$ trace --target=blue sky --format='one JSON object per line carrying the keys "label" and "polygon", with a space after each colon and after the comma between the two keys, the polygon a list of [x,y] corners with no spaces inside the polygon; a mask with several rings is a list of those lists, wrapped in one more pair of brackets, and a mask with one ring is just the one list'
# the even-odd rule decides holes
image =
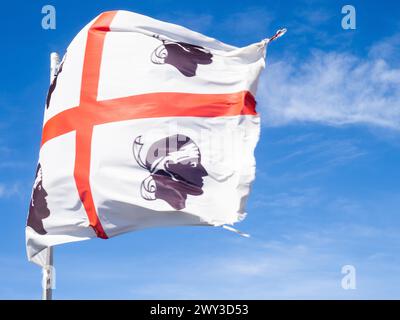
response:
{"label": "blue sky", "polygon": [[[14,1],[5,2],[0,13],[4,28],[0,61],[0,205],[2,220],[0,250],[0,299],[39,299],[41,292],[41,269],[26,261],[24,228],[40,141],[43,110],[48,83],[49,52],[63,52],[73,37],[86,23],[103,11],[113,9],[125,9],[183,25],[239,47],[272,35],[279,27],[288,27],[288,33],[269,47],[267,66],[259,84],[258,109],[262,118],[262,134],[257,150],[257,176],[248,205],[248,217],[237,228],[252,235],[249,240],[218,228],[183,227],[147,230],[128,234],[106,241],[96,240],[57,246],[55,255],[57,278],[55,299],[146,299],[157,298],[180,299],[202,298],[207,299],[311,299],[400,298],[400,188],[399,184],[400,136],[400,28],[399,19],[400,5],[393,1],[254,1],[92,1]],[[341,9],[347,3],[357,8],[357,30],[343,30]],[[48,3],[57,9],[57,30],[43,30],[41,8]],[[341,268],[348,264],[356,267],[356,290],[343,290]]]}

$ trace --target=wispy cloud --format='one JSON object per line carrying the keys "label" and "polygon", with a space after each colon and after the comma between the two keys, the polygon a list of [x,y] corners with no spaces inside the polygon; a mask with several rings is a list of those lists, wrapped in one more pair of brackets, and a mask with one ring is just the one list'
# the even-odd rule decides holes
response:
{"label": "wispy cloud", "polygon": [[317,163],[326,168],[331,168],[351,161],[367,153],[358,145],[357,141],[350,139],[332,139],[317,140],[310,137],[306,140],[304,140],[296,145],[294,151],[279,158],[269,162],[270,165],[275,164],[280,164],[283,162],[296,160],[297,165],[301,164],[302,165],[312,162]]}
{"label": "wispy cloud", "polygon": [[271,23],[274,19],[273,12],[266,10],[268,9],[257,7],[249,7],[240,12],[233,13],[221,22],[219,27],[227,33],[235,36],[235,38],[246,38],[249,45],[250,41],[256,41],[271,36],[274,31],[271,31],[269,27]]}
{"label": "wispy cloud", "polygon": [[400,34],[396,34],[392,36],[382,40],[376,43],[371,47],[369,51],[369,55],[371,59],[383,59],[389,61],[394,64],[399,63],[398,58],[398,53],[400,50]]}
{"label": "wispy cloud", "polygon": [[20,168],[26,167],[29,165],[25,162],[21,161],[2,161],[4,162],[0,162],[0,169]]}
{"label": "wispy cloud", "polygon": [[305,21],[308,25],[316,27],[328,22],[334,17],[334,15],[326,9],[320,8],[316,9],[316,8],[312,10],[302,9],[297,11],[295,16]]}
{"label": "wispy cloud", "polygon": [[21,193],[22,187],[21,189],[21,184],[17,182],[12,182],[14,183],[0,183],[0,199],[3,198],[7,198],[11,197],[15,195],[20,195]]}
{"label": "wispy cloud", "polygon": [[270,30],[270,25],[274,19],[274,16],[272,12],[262,7],[250,6],[238,12],[234,12],[222,17],[214,15],[195,12],[178,11],[169,13],[163,13],[158,17],[163,20],[169,21],[206,34],[223,34],[229,37],[233,36],[236,41],[243,42],[242,45],[246,45],[252,42],[258,41],[272,35],[275,30]]}
{"label": "wispy cloud", "polygon": [[295,59],[278,61],[267,66],[266,72],[260,81],[259,90],[259,103],[265,124],[273,126],[282,125],[294,122],[314,122],[331,125],[360,124],[365,124],[394,129],[400,129],[400,92],[398,88],[400,84],[400,68],[396,67],[393,58],[394,48],[397,44],[398,35],[372,46],[367,57],[362,58],[347,52],[333,52],[315,51],[305,60]]}
{"label": "wispy cloud", "polygon": [[[383,272],[378,275],[374,274],[375,269],[368,267],[373,259],[375,267],[383,267],[382,271],[390,269],[394,272],[398,271],[398,267],[386,264],[394,256],[386,252],[380,252],[373,248],[364,247],[363,243],[379,238],[398,239],[398,235],[394,238],[384,230],[356,225],[341,226],[310,233],[304,232],[291,233],[285,240],[261,241],[250,244],[251,250],[245,249],[233,254],[226,254],[219,256],[202,256],[189,268],[185,265],[167,271],[161,277],[162,281],[149,281],[144,285],[137,286],[130,292],[136,298],[144,298],[189,299],[193,298],[216,299],[223,297],[227,299],[319,299],[380,298],[389,297],[388,292],[391,298],[398,297],[400,293],[396,288],[399,282],[398,278],[392,279],[387,292],[377,290],[379,284],[391,278]],[[353,264],[359,273],[357,290],[344,290],[341,286],[341,267],[346,264]],[[356,256],[350,252],[356,247],[364,252]]]}
{"label": "wispy cloud", "polygon": [[271,143],[271,150],[275,151],[269,155],[268,159],[262,168],[258,169],[257,174],[258,178],[265,180],[274,185],[282,185],[282,183],[290,183],[286,186],[290,188],[292,182],[331,173],[336,169],[358,161],[365,158],[370,151],[365,145],[365,142],[361,141],[357,138],[350,138],[336,137],[328,134],[320,133],[307,133],[299,135],[289,135],[283,139],[279,139]]}
{"label": "wispy cloud", "polygon": [[308,189],[295,190],[290,190],[273,194],[265,195],[258,197],[252,202],[252,208],[267,208],[285,210],[289,209],[302,208],[313,206],[320,202],[320,196],[318,188],[306,188]]}

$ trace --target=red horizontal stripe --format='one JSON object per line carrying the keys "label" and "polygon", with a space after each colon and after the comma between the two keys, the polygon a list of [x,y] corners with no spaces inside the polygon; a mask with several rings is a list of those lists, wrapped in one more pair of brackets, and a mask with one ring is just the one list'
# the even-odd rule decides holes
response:
{"label": "red horizontal stripe", "polygon": [[82,128],[89,128],[94,125],[126,120],[146,118],[169,117],[215,117],[245,115],[257,115],[255,108],[256,103],[254,98],[250,92],[246,91],[227,94],[202,94],[180,93],[153,93],[108,100],[99,101],[91,103],[87,102],[84,106],[76,107],[63,111],[47,121],[43,129],[42,145],[48,141],[60,135]]}

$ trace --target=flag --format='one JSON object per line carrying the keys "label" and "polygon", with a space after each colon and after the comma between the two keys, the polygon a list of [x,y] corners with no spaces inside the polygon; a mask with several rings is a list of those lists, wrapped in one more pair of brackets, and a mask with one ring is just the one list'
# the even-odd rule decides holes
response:
{"label": "flag", "polygon": [[152,227],[188,225],[217,226],[229,226],[245,218],[245,205],[255,173],[254,151],[259,137],[260,120],[256,110],[255,97],[258,77],[265,65],[265,53],[268,39],[240,48],[229,45],[177,25],[164,22],[142,15],[125,11],[112,11],[101,14],[81,30],[70,44],[58,68],[47,95],[40,152],[33,188],[26,228],[27,251],[29,260],[44,265],[41,255],[48,246],[98,237],[105,239],[127,232]]}

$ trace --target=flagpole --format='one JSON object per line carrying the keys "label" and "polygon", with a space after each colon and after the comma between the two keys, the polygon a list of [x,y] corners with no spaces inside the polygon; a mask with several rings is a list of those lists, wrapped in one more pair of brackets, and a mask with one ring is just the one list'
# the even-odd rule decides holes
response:
{"label": "flagpole", "polygon": [[46,265],[44,266],[42,270],[43,274],[42,289],[42,300],[52,300],[52,296],[53,276],[53,250],[54,250],[52,246],[51,246],[46,249]]}
{"label": "flagpole", "polygon": [[[42,270],[43,274],[42,289],[42,300],[52,300],[53,274],[53,254],[54,248],[50,245],[46,250],[46,263]],[[50,84],[51,84],[56,74],[59,63],[59,55],[55,52],[50,53]]]}

